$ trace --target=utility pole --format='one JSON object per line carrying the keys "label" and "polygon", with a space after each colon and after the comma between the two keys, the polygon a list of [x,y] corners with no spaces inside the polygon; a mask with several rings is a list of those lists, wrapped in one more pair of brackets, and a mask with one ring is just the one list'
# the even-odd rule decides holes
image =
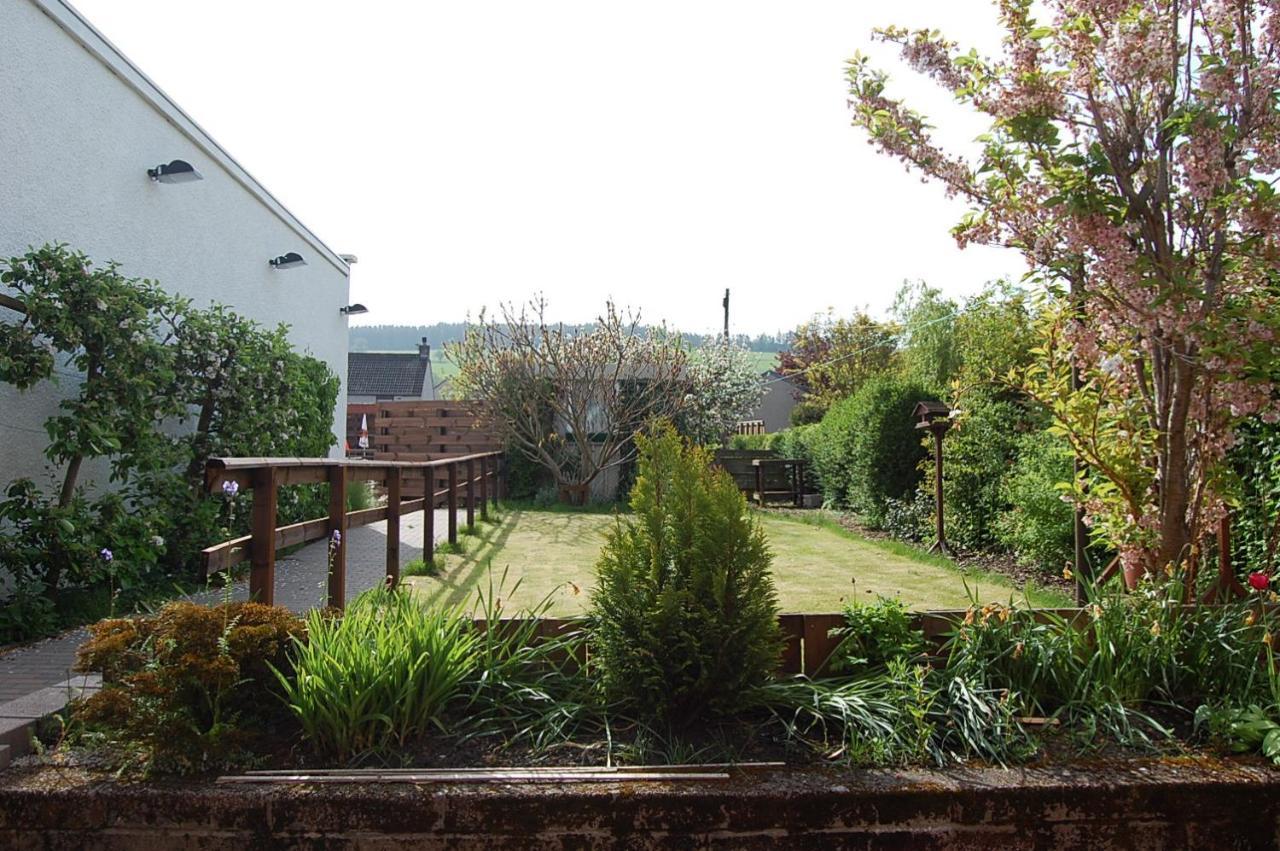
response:
{"label": "utility pole", "polygon": [[724,311],[724,338],[727,343],[730,335],[729,328],[729,306],[730,290],[726,288],[722,304]]}

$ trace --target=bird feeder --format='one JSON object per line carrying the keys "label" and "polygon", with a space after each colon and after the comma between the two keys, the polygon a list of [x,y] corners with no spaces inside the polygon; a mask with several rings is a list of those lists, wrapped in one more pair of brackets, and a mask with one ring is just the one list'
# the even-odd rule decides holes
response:
{"label": "bird feeder", "polygon": [[943,494],[943,460],[942,449],[944,436],[951,426],[951,408],[943,403],[935,401],[919,401],[913,410],[913,416],[916,420],[915,428],[919,430],[928,430],[934,437],[935,478],[935,525],[936,539],[929,551],[950,555],[951,550],[945,538]]}

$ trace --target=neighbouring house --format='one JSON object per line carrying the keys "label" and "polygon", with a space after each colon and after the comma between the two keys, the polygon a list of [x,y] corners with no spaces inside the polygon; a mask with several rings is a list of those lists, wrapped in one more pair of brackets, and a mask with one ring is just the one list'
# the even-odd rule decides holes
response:
{"label": "neighbouring house", "polygon": [[[337,376],[346,375],[350,257],[333,252],[151,80],[64,0],[5,0],[0,3],[0,28],[6,45],[0,53],[0,189],[0,257],[11,257],[48,242],[64,242],[99,262],[117,261],[126,276],[149,278],[201,305],[217,301],[268,327],[287,322],[294,347],[324,361]],[[76,378],[72,376],[22,392],[0,383],[0,460],[7,478],[43,476],[44,425]],[[333,414],[334,454],[340,454],[345,428],[345,386]],[[85,478],[105,481],[104,468],[85,471]],[[14,315],[0,307],[0,327]],[[291,256],[290,260],[277,269],[269,260]]]}
{"label": "neighbouring house", "polygon": [[791,414],[797,403],[802,390],[798,385],[775,371],[768,371],[761,376],[765,384],[765,392],[758,406],[746,420],[763,422],[763,433],[773,433],[789,427],[791,423]]}
{"label": "neighbouring house", "polygon": [[352,352],[348,354],[347,369],[347,404],[364,404],[384,401],[433,400],[438,398],[431,364],[431,349],[424,337],[416,352]]}

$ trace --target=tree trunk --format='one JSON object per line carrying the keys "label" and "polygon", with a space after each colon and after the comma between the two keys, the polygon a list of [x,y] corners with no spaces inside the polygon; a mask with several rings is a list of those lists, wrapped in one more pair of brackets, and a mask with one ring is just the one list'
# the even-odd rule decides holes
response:
{"label": "tree trunk", "polygon": [[1173,393],[1164,447],[1164,476],[1160,484],[1160,543],[1155,555],[1155,562],[1147,565],[1149,572],[1161,571],[1171,564],[1176,570],[1186,557],[1191,543],[1191,533],[1187,516],[1191,492],[1188,469],[1187,420],[1193,381],[1192,368],[1189,364],[1178,362],[1173,368]]}

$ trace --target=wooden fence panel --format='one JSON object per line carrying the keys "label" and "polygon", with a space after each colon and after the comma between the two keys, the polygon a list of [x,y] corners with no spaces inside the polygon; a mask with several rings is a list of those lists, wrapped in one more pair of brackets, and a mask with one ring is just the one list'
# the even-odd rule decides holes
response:
{"label": "wooden fence panel", "polygon": [[[480,425],[473,403],[465,401],[435,400],[408,400],[387,402],[352,404],[348,405],[347,440],[350,455],[381,461],[431,461],[478,453],[500,451],[503,446],[493,431]],[[422,478],[407,477],[401,483],[403,499],[417,499],[425,495]],[[363,451],[358,448],[360,417],[365,418],[368,428],[369,448]],[[435,491],[447,490],[448,484],[446,470],[436,470],[432,484]],[[468,501],[462,498],[465,507]]]}

